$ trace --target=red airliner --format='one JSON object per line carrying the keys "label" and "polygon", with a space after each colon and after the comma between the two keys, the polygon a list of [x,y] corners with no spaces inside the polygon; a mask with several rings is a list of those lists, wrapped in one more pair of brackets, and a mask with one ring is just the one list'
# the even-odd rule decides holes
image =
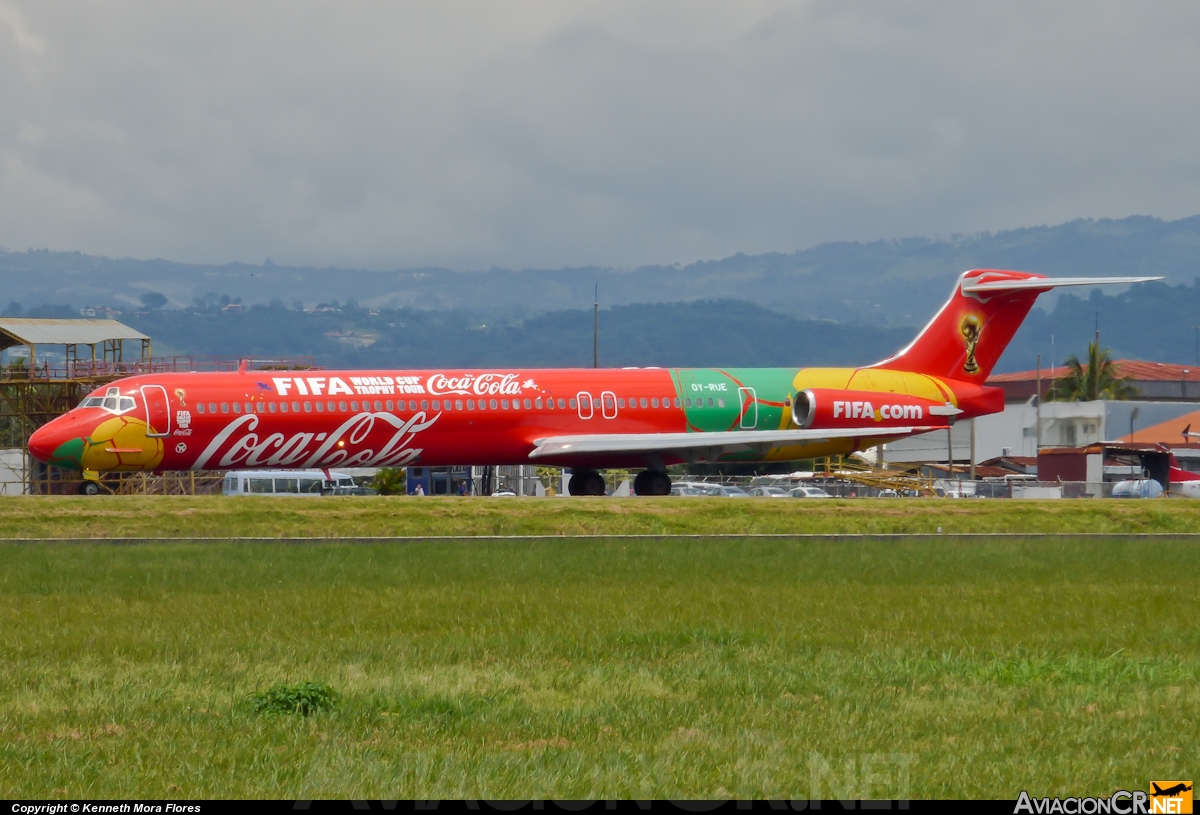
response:
{"label": "red airliner", "polygon": [[1053,287],[1143,282],[1160,278],[1052,278],[1016,271],[974,270],[961,275],[949,300],[906,349],[877,364],[856,368],[386,370],[281,372],[167,373],[132,376],[94,391],[77,407],[33,433],[29,451],[43,463],[84,471],[83,492],[95,492],[97,472],[276,468],[389,467],[542,463],[573,468],[572,495],[602,495],[605,483],[596,470],[613,467],[644,468],[633,484],[638,495],[666,495],[671,488],[666,466],[684,462],[796,460],[852,452],[1004,409],[1002,390],[982,384],[1039,295]]}

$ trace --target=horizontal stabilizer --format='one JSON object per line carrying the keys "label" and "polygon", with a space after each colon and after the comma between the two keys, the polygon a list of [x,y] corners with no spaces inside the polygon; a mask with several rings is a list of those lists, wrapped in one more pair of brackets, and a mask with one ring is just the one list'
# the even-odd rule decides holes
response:
{"label": "horizontal stabilizer", "polygon": [[529,458],[542,458],[550,456],[636,453],[657,454],[672,452],[683,453],[694,450],[714,451],[720,454],[743,451],[759,450],[779,445],[807,445],[848,438],[902,437],[940,428],[912,426],[908,427],[853,428],[814,430],[800,429],[768,431],[737,431],[631,434],[605,434],[562,436],[538,439]]}
{"label": "horizontal stabilizer", "polygon": [[1021,290],[1043,290],[1057,287],[1129,284],[1162,280],[1162,276],[1147,276],[1143,277],[1097,277],[1008,279],[983,282],[964,282],[961,289],[965,293],[1010,291]]}

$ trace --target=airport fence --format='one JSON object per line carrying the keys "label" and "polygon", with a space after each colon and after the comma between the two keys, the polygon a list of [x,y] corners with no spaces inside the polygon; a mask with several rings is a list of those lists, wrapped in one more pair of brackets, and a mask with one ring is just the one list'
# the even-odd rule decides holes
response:
{"label": "airport fence", "polygon": [[0,369],[0,382],[46,382],[114,379],[134,375],[176,372],[206,372],[237,371],[244,360],[250,370],[309,370],[318,369],[312,356],[263,357],[171,356],[128,360],[48,359],[35,365],[32,369],[18,365],[11,365]]}
{"label": "airport fence", "polygon": [[748,492],[757,487],[775,487],[789,493],[798,487],[817,487],[830,497],[847,499],[870,498],[941,497],[958,498],[1017,499],[1129,498],[1170,497],[1158,484],[1147,479],[1114,482],[1056,481],[1039,481],[1035,479],[999,479],[989,480],[949,479],[929,479],[918,488],[899,488],[888,486],[877,486],[850,479],[815,474],[811,477],[756,476],[719,477],[715,476],[682,476],[675,479],[676,483],[684,485],[699,484],[737,487]]}

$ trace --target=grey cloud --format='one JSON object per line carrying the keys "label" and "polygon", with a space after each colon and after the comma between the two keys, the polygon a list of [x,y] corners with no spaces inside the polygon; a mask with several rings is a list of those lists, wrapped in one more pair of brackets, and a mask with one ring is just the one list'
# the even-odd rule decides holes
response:
{"label": "grey cloud", "polygon": [[201,262],[237,260],[393,268],[428,264],[465,268],[654,263],[803,247],[828,240],[943,234],[1136,213],[1176,218],[1200,212],[1200,111],[1200,8],[1190,3],[887,3],[300,3],[110,4],[0,1],[0,243]]}

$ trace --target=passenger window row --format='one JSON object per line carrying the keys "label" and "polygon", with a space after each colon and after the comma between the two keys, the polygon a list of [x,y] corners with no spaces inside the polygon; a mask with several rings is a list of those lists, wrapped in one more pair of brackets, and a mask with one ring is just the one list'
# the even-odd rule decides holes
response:
{"label": "passenger window row", "polygon": [[[326,401],[298,400],[274,402],[197,402],[196,409],[197,414],[288,413],[359,412],[360,401]],[[407,400],[407,411],[426,410],[466,411],[507,410],[551,410],[558,409],[577,409],[576,399],[539,398],[533,399],[505,399]],[[406,410],[405,401],[379,400],[369,401],[363,400],[360,409],[393,412]],[[628,399],[630,408],[656,409],[672,407],[672,399],[668,397],[661,398]],[[626,398],[617,398],[617,407],[626,408]],[[594,408],[601,408],[601,399],[595,396],[592,400]],[[675,407],[681,407],[681,399],[675,396],[673,403]],[[701,407],[702,400],[696,399],[696,406]],[[609,403],[606,407],[612,408],[611,399],[606,397]],[[686,405],[693,406],[690,397]],[[725,407],[722,398],[719,406]],[[714,402],[710,397],[709,406]]]}
{"label": "passenger window row", "polygon": [[[296,401],[196,403],[197,414],[288,413],[325,413],[359,412],[360,401]],[[559,409],[577,409],[577,399],[547,398],[538,397],[534,399],[478,399],[432,400],[432,410],[550,410]],[[629,408],[654,409],[675,407],[700,408],[725,407],[725,400],[720,397],[675,398],[639,397],[628,399]],[[135,405],[133,398],[116,396],[116,389],[110,389],[105,397],[90,396],[81,405],[85,407],[100,407],[115,412],[132,410]],[[361,410],[389,411],[405,411],[406,401],[378,400],[370,401],[362,400]],[[609,410],[613,409],[612,396],[605,396],[603,400],[599,397],[592,397],[592,408]],[[407,411],[430,410],[430,400],[407,400]],[[624,397],[616,397],[616,407],[625,410],[628,401]]]}

